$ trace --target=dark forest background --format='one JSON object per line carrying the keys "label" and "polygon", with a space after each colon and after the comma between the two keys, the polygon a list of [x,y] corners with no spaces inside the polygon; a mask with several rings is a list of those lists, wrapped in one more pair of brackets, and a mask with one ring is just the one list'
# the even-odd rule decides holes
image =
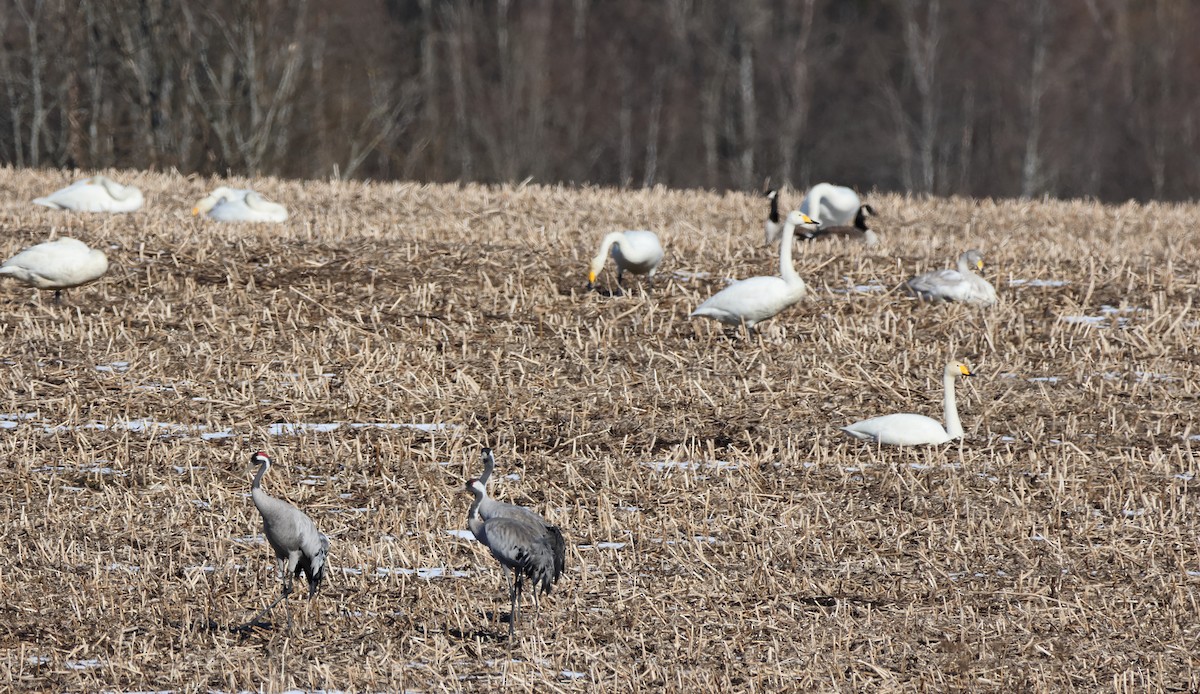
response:
{"label": "dark forest background", "polygon": [[168,0],[0,0],[0,162],[23,167],[127,167],[288,177],[567,182],[612,185],[760,189],[764,178],[801,187],[821,179],[868,188],[961,195],[1189,199],[1200,183],[1200,2],[1186,0],[274,0],[175,2]]}

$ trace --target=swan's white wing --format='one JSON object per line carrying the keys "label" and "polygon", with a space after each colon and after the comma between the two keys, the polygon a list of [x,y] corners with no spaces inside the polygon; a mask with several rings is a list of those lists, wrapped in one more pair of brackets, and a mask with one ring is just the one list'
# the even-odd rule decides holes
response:
{"label": "swan's white wing", "polygon": [[[33,203],[53,208],[85,212],[129,212],[139,209],[143,203],[143,196],[137,188],[121,186],[120,190],[129,192],[125,199],[114,198],[105,186],[94,179],[85,179],[76,182],[45,197],[35,199]],[[110,182],[114,186],[121,185]]]}
{"label": "swan's white wing", "polygon": [[237,191],[243,193],[239,196],[225,197],[217,202],[208,213],[209,218],[219,221],[230,222],[278,222],[286,220],[287,216],[286,208],[281,205],[267,201],[253,191]]}
{"label": "swan's white wing", "polygon": [[645,230],[631,230],[623,232],[623,250],[619,244],[613,244],[611,254],[618,266],[630,272],[637,274],[652,274],[663,258],[663,249],[658,237],[654,232]]}
{"label": "swan's white wing", "polygon": [[944,443],[950,439],[943,425],[934,419],[922,415],[905,413],[881,416],[857,422],[841,429],[856,438],[891,445],[918,445]]}
{"label": "swan's white wing", "polygon": [[74,286],[101,276],[107,268],[107,262],[100,259],[102,254],[93,255],[93,251],[80,241],[68,238],[62,238],[57,240],[35,245],[18,253],[0,265],[0,274],[10,275],[33,286],[40,288],[53,288]]}
{"label": "swan's white wing", "polygon": [[736,282],[708,299],[693,311],[692,315],[712,318],[726,324],[735,325],[744,322],[752,324],[774,316],[784,309],[798,301],[803,296],[803,289],[798,290],[778,276],[758,276]]}

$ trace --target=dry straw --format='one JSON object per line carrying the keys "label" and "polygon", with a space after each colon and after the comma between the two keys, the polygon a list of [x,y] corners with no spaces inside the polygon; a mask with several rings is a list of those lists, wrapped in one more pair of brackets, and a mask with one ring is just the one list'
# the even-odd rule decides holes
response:
{"label": "dry straw", "polygon": [[[219,225],[190,217],[190,206],[219,182],[152,173],[112,172],[146,192],[144,211],[123,216],[56,214],[28,202],[82,174],[0,170],[4,254],[61,234],[107,249],[112,269],[102,282],[69,292],[61,308],[13,283],[0,286],[3,345],[0,609],[0,680],[23,690],[251,689],[621,691],[1196,691],[1197,514],[1191,487],[1196,468],[1196,206],[871,197],[883,243],[874,249],[841,242],[798,247],[797,267],[813,294],[747,339],[686,315],[730,279],[772,271],[775,251],[761,246],[764,201],[755,195],[585,189],[252,181],[254,187],[292,210],[284,225]],[[502,576],[482,546],[447,532],[465,528],[466,499],[454,493],[476,468],[481,445],[497,448],[496,496],[535,507],[567,531],[569,572],[508,649]],[[333,541],[329,584],[312,604],[293,603],[296,627],[230,633],[279,589],[249,496],[249,454],[262,447],[278,461],[267,487],[306,510]],[[959,390],[966,440],[921,451],[871,448],[842,436],[835,427],[885,411],[940,415],[939,366],[954,353],[979,373]],[[655,228],[668,249],[656,289],[613,298],[585,292],[586,262],[607,230]],[[911,274],[949,265],[965,247],[981,247],[1002,302],[995,310],[916,304],[893,289]]]}

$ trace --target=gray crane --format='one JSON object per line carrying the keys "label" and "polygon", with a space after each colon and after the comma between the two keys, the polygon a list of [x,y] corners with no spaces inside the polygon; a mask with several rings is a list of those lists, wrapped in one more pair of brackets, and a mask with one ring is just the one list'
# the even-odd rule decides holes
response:
{"label": "gray crane", "polygon": [[325,535],[319,532],[312,520],[300,510],[285,501],[272,497],[262,490],[261,482],[271,463],[270,457],[260,450],[251,456],[251,464],[260,466],[252,482],[251,495],[254,503],[263,519],[263,529],[267,540],[274,552],[282,575],[283,585],[282,595],[246,623],[251,625],[283,600],[290,630],[291,618],[286,601],[293,588],[293,578],[299,578],[303,572],[307,580],[310,599],[315,595],[325,575],[329,541]]}
{"label": "gray crane", "polygon": [[[485,495],[479,506],[478,513],[484,521],[500,517],[522,520],[533,526],[545,528],[554,551],[555,563],[555,581],[565,568],[565,543],[558,528],[549,524],[543,517],[531,509],[514,504],[506,503],[492,498],[486,494],[486,486],[495,468],[495,461],[492,449],[484,448],[481,453],[484,469],[478,480],[485,490]],[[509,567],[501,565],[510,590],[512,590]],[[474,533],[478,541],[483,542],[478,533]],[[535,592],[535,607],[538,599]]]}
{"label": "gray crane", "polygon": [[483,449],[485,471],[481,478],[467,480],[464,491],[475,496],[468,514],[468,527],[479,542],[485,545],[506,572],[513,571],[517,575],[510,588],[511,610],[509,624],[510,637],[514,632],[519,617],[519,601],[525,578],[533,583],[536,614],[540,613],[540,593],[550,594],[552,583],[557,582],[565,568],[565,541],[559,528],[550,524],[533,510],[495,500],[488,496],[485,483],[494,468],[494,460],[490,449]]}

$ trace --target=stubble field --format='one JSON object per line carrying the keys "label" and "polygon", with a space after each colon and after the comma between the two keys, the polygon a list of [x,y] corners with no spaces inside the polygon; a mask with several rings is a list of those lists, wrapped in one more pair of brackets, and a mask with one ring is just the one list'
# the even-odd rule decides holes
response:
{"label": "stubble field", "polygon": [[[454,691],[1191,691],[1200,690],[1197,533],[1197,263],[1196,206],[921,199],[872,195],[883,245],[797,244],[796,266],[812,294],[748,338],[687,314],[730,279],[777,272],[777,253],[761,244],[765,201],[751,194],[256,180],[254,187],[291,208],[285,225],[222,225],[190,217],[190,206],[218,182],[165,174],[114,172],[146,193],[147,206],[133,215],[81,215],[44,210],[27,201],[79,178],[66,172],[0,170],[0,252],[5,256],[55,235],[71,235],[108,251],[111,270],[100,283],[69,291],[61,307],[15,283],[0,284],[0,680],[19,690],[93,691],[299,689]],[[462,536],[469,498],[457,493],[487,444],[497,451],[496,497],[535,507],[567,533],[569,570],[509,643],[500,569],[482,546]],[[294,597],[290,633],[278,608],[262,629],[232,630],[278,594],[280,584],[249,493],[251,453],[262,448],[276,459],[264,488],[303,507],[332,541],[328,582],[310,605]],[[848,439],[837,427],[868,416],[909,410],[941,418],[941,364],[959,355],[977,372],[958,388],[966,440],[938,447],[882,450]],[[916,304],[894,289],[912,273],[949,265],[967,247],[981,248],[1002,303],[994,309]],[[616,297],[611,263],[592,294],[584,290],[587,262],[605,231],[655,228],[668,251],[654,289],[627,278],[628,294]]]}

